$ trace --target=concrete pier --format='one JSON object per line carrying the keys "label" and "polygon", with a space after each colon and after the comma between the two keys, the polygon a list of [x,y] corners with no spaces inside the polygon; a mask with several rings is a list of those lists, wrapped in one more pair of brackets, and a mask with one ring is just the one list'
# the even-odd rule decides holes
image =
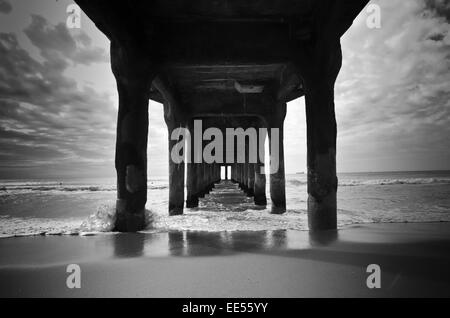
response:
{"label": "concrete pier", "polygon": [[[145,227],[145,206],[147,199],[147,161],[148,101],[151,99],[164,105],[164,115],[169,133],[177,127],[187,127],[191,133],[191,141],[189,159],[193,159],[195,150],[201,159],[201,149],[194,149],[192,132],[194,119],[201,119],[205,124],[203,130],[214,127],[223,132],[228,128],[268,127],[268,133],[271,162],[277,161],[277,167],[267,176],[261,173],[261,161],[249,163],[248,141],[237,156],[245,152],[246,162],[206,162],[202,161],[172,162],[169,158],[169,215],[183,214],[184,183],[187,187],[186,208],[198,207],[198,198],[208,193],[220,178],[220,166],[231,166],[231,173],[224,178],[234,180],[259,205],[266,205],[265,182],[269,178],[272,213],[286,212],[285,176],[283,130],[287,103],[304,95],[306,101],[308,185],[308,223],[311,231],[335,229],[337,216],[336,137],[336,124],[334,102],[334,86],[342,61],[340,39],[369,0],[337,1],[333,0],[311,1],[307,0],[215,1],[168,1],[74,0],[111,42],[111,66],[116,79],[119,99],[116,148],[117,194],[117,214],[116,229],[120,231],[136,231]],[[178,142],[169,138],[169,149]],[[278,128],[278,134],[271,132],[271,128]]]}
{"label": "concrete pier", "polygon": [[[269,122],[269,128],[268,132],[269,140],[270,162],[270,193],[272,205],[272,209],[271,212],[275,214],[283,214],[286,210],[285,178],[284,157],[284,129],[283,125],[286,112],[286,103],[280,103],[275,109]],[[274,135],[273,128],[278,129],[278,136]],[[278,146],[276,150],[274,146]]]}
{"label": "concrete pier", "polygon": [[139,51],[123,47],[112,41],[111,48],[111,62],[113,72],[116,78],[119,97],[119,109],[118,113],[115,163],[117,174],[117,199],[116,204],[117,214],[116,229],[120,231],[136,231],[145,227],[145,206],[147,199],[147,146],[148,124],[148,92],[155,75],[155,71]]}
{"label": "concrete pier", "polygon": [[258,130],[258,139],[259,141],[257,150],[259,155],[257,164],[255,164],[255,169],[254,190],[254,200],[255,204],[263,206],[267,205],[266,190],[266,176],[263,170],[265,167],[262,162],[261,157],[264,161],[265,155],[265,149],[264,144],[265,146],[266,134],[264,130],[262,134],[262,132]]}
{"label": "concrete pier", "polygon": [[187,192],[186,203],[186,208],[192,208],[197,207],[199,202],[198,199],[197,174],[197,164],[194,163],[194,148],[193,150],[194,139],[193,122],[189,120],[187,126],[190,133],[190,141],[187,145],[188,151],[187,151],[190,160],[187,164],[186,183]]}
{"label": "concrete pier", "polygon": [[192,163],[188,163],[187,166],[187,176],[186,174],[187,182],[187,190],[186,207],[189,208],[197,207],[198,205],[197,183],[196,182],[196,164]]}
{"label": "concrete pier", "polygon": [[253,163],[248,163],[248,179],[247,183],[248,183],[247,195],[251,197],[254,196],[254,192],[255,176],[255,164]]}
{"label": "concrete pier", "polygon": [[185,165],[184,161],[179,163],[174,162],[171,158],[171,151],[175,144],[181,140],[181,136],[178,140],[174,140],[170,138],[170,137],[174,129],[180,127],[181,123],[176,124],[175,122],[167,122],[168,129],[168,133],[169,139],[168,143],[169,147],[169,156],[168,160],[169,164],[169,215],[176,215],[183,214],[184,200],[184,191]]}

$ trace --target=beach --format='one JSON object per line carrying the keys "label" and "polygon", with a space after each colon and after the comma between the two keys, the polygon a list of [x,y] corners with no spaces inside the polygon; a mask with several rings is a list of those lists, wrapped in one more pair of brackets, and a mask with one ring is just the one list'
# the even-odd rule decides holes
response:
{"label": "beach", "polygon": [[[0,297],[450,297],[450,222],[426,223],[353,224],[336,231],[316,233],[291,230],[210,232],[194,231],[173,231],[158,233],[108,233],[91,236],[54,236],[48,235],[4,238],[0,240]],[[68,264],[78,264],[81,269],[81,289],[70,289],[65,285],[68,274],[66,270]],[[369,275],[366,271],[368,264],[378,264],[381,270],[381,289],[369,289],[365,282]]]}
{"label": "beach", "polygon": [[[27,180],[3,182],[5,189],[0,196],[0,297],[415,297],[450,297],[450,198],[450,172],[415,172],[411,173],[341,174],[338,196],[338,231],[308,232],[306,205],[306,175],[287,175],[287,212],[281,215],[270,214],[270,197],[267,207],[259,207],[235,184],[224,181],[201,199],[198,208],[186,208],[183,215],[167,216],[167,180],[150,180],[147,207],[148,227],[139,233],[114,233],[114,203],[116,191],[111,181],[70,180],[63,183]],[[369,264],[379,265],[381,273],[381,288],[369,289],[366,283]],[[69,264],[79,264],[81,288],[69,289],[66,284]]]}

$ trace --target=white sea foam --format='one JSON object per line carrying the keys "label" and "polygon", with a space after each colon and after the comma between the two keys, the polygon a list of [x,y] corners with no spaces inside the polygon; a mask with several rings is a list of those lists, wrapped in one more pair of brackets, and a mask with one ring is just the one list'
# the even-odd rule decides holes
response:
{"label": "white sea foam", "polygon": [[393,185],[406,184],[415,185],[438,184],[450,184],[450,178],[394,178],[390,179],[389,177],[385,179],[381,179],[363,180],[358,179],[352,180],[344,180],[339,182],[339,186],[351,186],[372,185]]}
{"label": "white sea foam", "polygon": [[30,218],[10,217],[0,216],[0,237],[23,236],[50,235],[73,235],[79,233],[80,219],[70,219],[66,218],[62,219],[38,218]]}
{"label": "white sea foam", "polygon": [[[46,193],[66,193],[89,192],[108,192],[117,191],[115,186],[77,186],[43,185],[35,185],[31,186],[23,185],[18,186],[0,186],[0,195],[19,194],[35,193],[39,192]],[[156,186],[149,186],[148,189],[151,190],[163,189],[167,189],[169,187],[166,185],[160,185]]]}
{"label": "white sea foam", "polygon": [[[55,188],[55,182],[10,182],[1,184],[8,188],[0,198],[0,238],[15,236],[46,235],[96,235],[100,233],[109,233],[114,229],[115,217],[115,186],[107,185],[72,184],[65,186],[80,189],[76,191],[41,190]],[[195,231],[229,231],[292,230],[307,230],[306,200],[307,202],[306,176],[287,176],[286,191],[288,211],[282,215],[270,214],[270,197],[267,208],[258,208],[253,203],[253,199],[238,193],[231,194],[237,189],[217,187],[212,193],[201,200],[199,208],[189,209],[185,208],[183,215],[169,217],[167,211],[168,200],[167,181],[153,181],[149,187],[146,217],[149,224],[145,232],[160,232],[176,230]],[[448,174],[442,176],[436,175],[416,175],[372,175],[363,176],[359,174],[340,177],[340,187],[338,191],[338,226],[359,223],[404,222],[427,222],[450,221],[450,178]],[[221,201],[226,196],[228,203]],[[403,187],[393,185],[412,185]]]}
{"label": "white sea foam", "polygon": [[[377,185],[393,185],[406,184],[415,185],[438,184],[450,184],[450,178],[393,178],[371,179],[348,179],[350,178],[339,178],[339,186],[354,186]],[[306,177],[296,179],[294,178],[286,181],[287,183],[294,186],[306,186],[307,182]]]}
{"label": "white sea foam", "polygon": [[95,232],[106,232],[113,231],[116,218],[115,205],[101,205],[94,214],[90,215],[87,219],[82,222],[79,229],[82,232],[88,233]]}
{"label": "white sea foam", "polygon": [[[41,193],[63,193],[112,192],[116,191],[116,185],[110,185],[67,184],[52,181],[50,182],[12,182],[0,184],[0,196],[14,194]],[[370,179],[357,179],[339,178],[339,186],[356,186],[379,185],[394,185],[407,184],[411,185],[442,184],[450,184],[450,178],[392,178]],[[299,178],[292,178],[287,180],[287,183],[292,186],[306,186],[307,182],[306,177],[302,176]],[[157,182],[148,185],[148,190],[163,190],[168,188],[168,184],[165,182]]]}

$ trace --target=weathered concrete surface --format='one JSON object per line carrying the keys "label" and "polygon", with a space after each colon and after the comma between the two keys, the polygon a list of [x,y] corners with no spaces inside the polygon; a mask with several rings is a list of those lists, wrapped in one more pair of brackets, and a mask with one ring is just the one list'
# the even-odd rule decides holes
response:
{"label": "weathered concrete surface", "polygon": [[174,162],[171,158],[171,151],[175,144],[179,142],[181,138],[177,140],[172,140],[170,137],[174,129],[180,126],[173,123],[168,123],[169,149],[169,156],[168,160],[169,164],[169,215],[176,215],[183,214],[184,200],[184,188],[185,166],[184,162],[178,163]]}
{"label": "weathered concrete surface", "polygon": [[248,163],[248,184],[247,195],[251,197],[252,196],[254,196],[255,175],[255,164],[253,163]]}
{"label": "weathered concrete surface", "polygon": [[312,231],[333,229],[337,228],[337,200],[336,195],[338,183],[336,173],[336,143],[337,133],[334,102],[334,84],[340,69],[342,61],[341,47],[339,42],[328,41],[322,44],[327,50],[319,55],[311,56],[309,65],[298,65],[303,70],[306,93],[307,141],[308,189],[308,219],[309,227]]}
{"label": "weathered concrete surface", "polygon": [[[279,103],[272,113],[270,118],[268,131],[269,141],[270,160],[271,170],[273,165],[276,171],[270,171],[270,192],[272,204],[272,208],[271,212],[275,214],[283,214],[286,210],[285,178],[284,155],[284,129],[283,124],[286,113],[286,103]],[[273,135],[272,128],[278,129],[278,139]],[[278,145],[278,151],[271,148],[277,143]],[[273,160],[278,161],[278,165],[273,164]]]}
{"label": "weathered concrete surface", "polygon": [[153,79],[156,74],[151,64],[141,54],[129,48],[124,48],[112,42],[111,49],[111,62],[113,72],[116,78],[119,97],[119,107],[117,127],[116,152],[115,164],[117,173],[117,202],[116,206],[117,212],[116,229],[120,231],[136,231],[145,228],[145,206],[147,198],[147,146],[148,124],[148,93]]}
{"label": "weathered concrete surface", "polygon": [[190,155],[190,159],[186,166],[187,166],[186,181],[187,194],[186,201],[186,207],[189,208],[197,207],[199,202],[198,199],[197,176],[197,164],[194,163],[194,158],[193,143],[194,139],[193,128],[193,121],[187,121],[187,127],[190,133],[191,141],[187,146],[188,150],[188,155]]}
{"label": "weathered concrete surface", "polygon": [[254,194],[254,200],[255,204],[263,206],[267,205],[266,190],[266,177],[264,169],[264,166],[261,161],[261,158],[265,158],[265,146],[264,148],[266,138],[266,133],[261,134],[261,133],[258,129],[258,139],[259,141],[257,150],[259,155],[258,156],[258,162],[255,166]]}
{"label": "weathered concrete surface", "polygon": [[260,166],[258,166],[255,171],[254,195],[254,201],[256,205],[260,205],[262,206],[267,205],[266,190],[266,175],[262,173],[259,172],[260,168]]}
{"label": "weathered concrete surface", "polygon": [[196,164],[192,163],[188,163],[187,166],[187,190],[186,207],[189,208],[197,207],[198,205],[197,185],[196,180],[197,173],[196,172],[196,168],[197,168]]}

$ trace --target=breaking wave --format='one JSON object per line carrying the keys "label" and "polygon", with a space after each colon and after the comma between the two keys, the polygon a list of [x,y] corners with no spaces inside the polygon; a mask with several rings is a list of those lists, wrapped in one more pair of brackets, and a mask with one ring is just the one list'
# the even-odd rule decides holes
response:
{"label": "breaking wave", "polygon": [[450,178],[401,178],[397,179],[384,179],[362,180],[344,180],[339,182],[339,186],[350,186],[371,185],[395,185],[408,184],[412,185],[416,184],[420,185],[433,184],[450,184]]}
{"label": "breaking wave", "polygon": [[[12,185],[0,186],[0,195],[5,194],[25,193],[36,192],[63,192],[107,192],[116,191],[116,186],[110,186],[100,185],[96,186],[88,185],[67,185],[69,186],[50,184],[52,185],[34,184],[27,184],[23,185]],[[168,185],[148,185],[148,190],[160,190],[168,188]]]}
{"label": "breaking wave", "polygon": [[[450,178],[402,178],[370,179],[355,179],[339,178],[339,186],[357,186],[380,185],[415,185],[438,184],[450,184]],[[307,185],[307,179],[288,179],[287,183],[293,186],[303,186]]]}

